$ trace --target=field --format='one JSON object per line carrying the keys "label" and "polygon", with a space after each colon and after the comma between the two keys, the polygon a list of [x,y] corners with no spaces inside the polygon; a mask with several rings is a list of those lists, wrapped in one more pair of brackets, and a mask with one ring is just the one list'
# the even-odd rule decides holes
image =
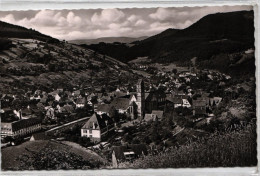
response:
{"label": "field", "polygon": [[155,67],[159,70],[167,72],[171,72],[173,69],[177,69],[178,72],[187,71],[188,71],[188,68],[186,67],[181,67],[175,66],[177,65],[172,63],[168,64],[162,64],[154,63],[156,64],[151,64],[151,66]]}

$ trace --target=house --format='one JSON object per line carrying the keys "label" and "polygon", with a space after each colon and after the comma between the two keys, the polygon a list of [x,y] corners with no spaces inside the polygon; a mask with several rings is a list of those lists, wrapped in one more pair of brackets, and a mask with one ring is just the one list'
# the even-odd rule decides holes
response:
{"label": "house", "polygon": [[133,119],[136,118],[137,114],[137,106],[135,102],[130,102],[130,99],[128,98],[118,98],[114,99],[111,103],[111,106],[115,106],[113,107],[119,112],[117,113],[124,114],[125,114],[129,116]]}
{"label": "house", "polygon": [[148,154],[148,152],[147,148],[145,144],[130,144],[132,145],[120,146],[116,146],[112,147],[112,163],[114,168],[117,168],[119,163],[125,161],[132,161],[137,158]]}
{"label": "house", "polygon": [[54,97],[55,101],[60,101],[61,98],[59,94],[55,94]]}
{"label": "house", "polygon": [[1,125],[1,138],[3,138],[7,136],[14,137],[12,138],[24,137],[29,135],[33,133],[41,130],[41,120],[36,118],[31,118],[29,119],[24,119],[16,121],[10,122],[2,122]]}
{"label": "house", "polygon": [[172,100],[173,102],[174,108],[182,107],[182,99],[178,97],[174,97]]}
{"label": "house", "polygon": [[211,106],[218,106],[219,104],[222,100],[222,98],[220,97],[212,97],[214,98],[210,98],[209,101],[210,101],[209,104]]}
{"label": "house", "polygon": [[145,114],[145,116],[143,120],[146,122],[153,121],[159,120],[158,119],[156,114]]}
{"label": "house", "polygon": [[130,96],[130,102],[136,102],[137,100],[136,96],[137,95],[133,94],[131,95]]}
{"label": "house", "polygon": [[164,91],[156,90],[151,92],[150,92],[148,96],[146,97],[145,102],[145,110],[147,113],[151,113],[153,109],[154,110],[158,110],[161,107],[165,105],[166,97],[166,93],[165,95]]}
{"label": "house", "polygon": [[81,96],[80,95],[80,90],[76,90],[72,92],[72,96],[77,97]]}
{"label": "house", "polygon": [[94,113],[89,120],[85,123],[81,129],[81,134],[82,138],[84,136],[89,137],[91,141],[95,143],[102,141],[108,134],[113,132],[114,130],[114,122],[110,117],[105,114],[99,115],[95,113]]}
{"label": "house", "polygon": [[182,99],[182,107],[186,107],[189,108],[191,107],[191,105],[187,99]]}
{"label": "house", "polygon": [[48,96],[47,98],[47,96],[43,96],[40,100],[40,103],[45,104],[46,104]]}
{"label": "house", "polygon": [[83,97],[84,98],[78,98],[76,102],[76,108],[84,108],[86,101],[87,100]]}
{"label": "house", "polygon": [[62,87],[58,87],[57,90],[59,93],[63,92],[63,88]]}
{"label": "house", "polygon": [[51,106],[48,110],[47,108],[46,117],[46,118],[51,119],[55,119],[56,121],[55,112],[54,114],[54,110]]}
{"label": "house", "polygon": [[204,116],[208,115],[207,114],[206,110],[207,104],[206,100],[193,100],[193,116],[201,116],[199,115]]}
{"label": "house", "polygon": [[21,118],[24,119],[32,118],[33,114],[31,109],[29,105],[28,106],[28,107],[21,110]]}
{"label": "house", "polygon": [[65,105],[61,107],[60,108],[60,112],[64,114],[71,114],[74,110],[73,106],[71,105],[65,104],[67,105]]}
{"label": "house", "polygon": [[36,107],[37,105],[37,107],[40,111],[44,111],[45,107],[42,103],[38,102],[40,103],[37,103]]}
{"label": "house", "polygon": [[93,106],[93,104],[91,100],[88,100],[87,104],[90,106]]}
{"label": "house", "polygon": [[111,117],[113,117],[115,113],[115,110],[117,109],[113,108],[115,107],[109,104],[99,104],[95,110],[95,112],[99,115],[105,114]]}

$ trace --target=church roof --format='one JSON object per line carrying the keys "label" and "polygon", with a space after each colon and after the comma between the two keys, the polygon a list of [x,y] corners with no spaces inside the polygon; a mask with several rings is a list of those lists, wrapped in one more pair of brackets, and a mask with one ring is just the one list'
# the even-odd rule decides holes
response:
{"label": "church roof", "polygon": [[118,109],[116,110],[121,109],[126,110],[129,106],[130,100],[127,98],[116,98],[118,99],[114,99],[111,104],[111,105],[115,107],[115,109]]}

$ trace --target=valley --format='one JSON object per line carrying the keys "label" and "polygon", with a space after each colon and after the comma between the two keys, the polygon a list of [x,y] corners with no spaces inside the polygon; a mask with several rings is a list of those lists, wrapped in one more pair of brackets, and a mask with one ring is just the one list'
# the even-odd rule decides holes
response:
{"label": "valley", "polygon": [[11,170],[51,170],[131,168],[151,168],[230,167],[251,167],[257,165],[256,150],[256,95],[255,58],[253,10],[208,14],[184,29],[170,28],[150,37],[102,37],[95,39],[69,40],[59,40],[34,30],[0,21],[0,98],[2,169],[6,171]]}

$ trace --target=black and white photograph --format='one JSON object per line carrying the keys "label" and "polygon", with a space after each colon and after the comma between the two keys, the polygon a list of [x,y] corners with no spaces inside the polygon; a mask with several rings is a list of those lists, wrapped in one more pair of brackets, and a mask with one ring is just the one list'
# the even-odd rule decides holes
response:
{"label": "black and white photograph", "polygon": [[226,5],[224,6],[214,6],[135,8],[64,9],[60,10],[45,9],[39,10],[14,10],[0,11],[0,104],[1,126],[1,171],[38,171],[120,169],[203,168],[257,167],[256,97],[255,12],[252,5]]}

